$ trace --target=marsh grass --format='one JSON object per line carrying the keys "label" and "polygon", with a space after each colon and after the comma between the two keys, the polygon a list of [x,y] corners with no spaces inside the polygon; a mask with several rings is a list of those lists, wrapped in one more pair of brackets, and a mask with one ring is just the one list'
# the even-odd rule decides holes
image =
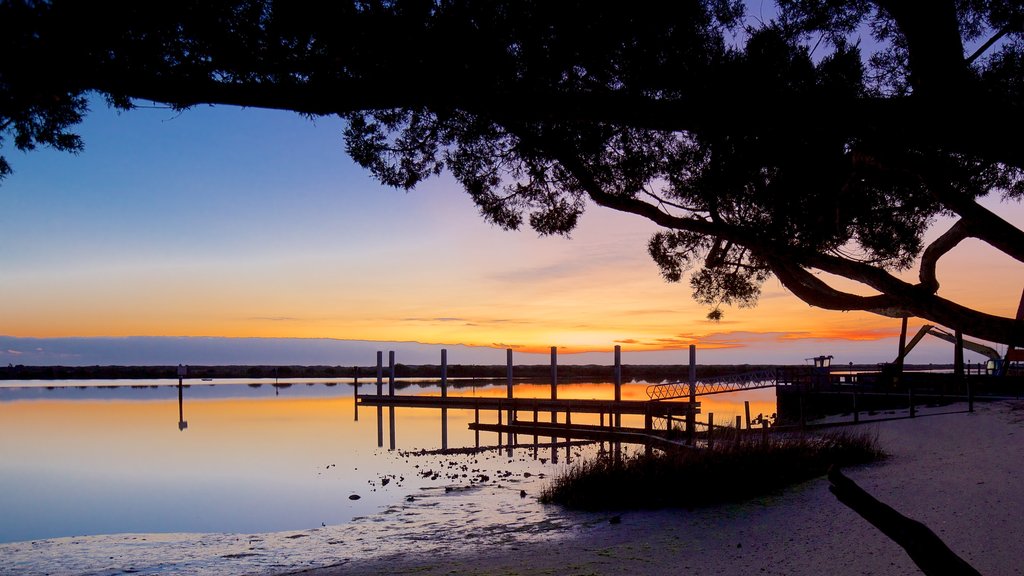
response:
{"label": "marsh grass", "polygon": [[738,444],[721,442],[713,449],[687,449],[674,452],[656,452],[650,457],[640,453],[625,456],[617,461],[607,455],[579,462],[556,476],[540,495],[540,502],[561,504],[574,509],[603,510],[672,507],[695,507],[743,500],[776,492],[785,487],[825,474],[831,465],[845,466],[867,463],[884,457],[875,436],[865,433],[834,432],[824,434],[774,438]]}

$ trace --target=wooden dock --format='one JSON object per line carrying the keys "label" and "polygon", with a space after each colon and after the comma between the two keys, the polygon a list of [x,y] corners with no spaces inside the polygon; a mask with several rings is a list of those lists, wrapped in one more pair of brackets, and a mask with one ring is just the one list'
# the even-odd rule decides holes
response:
{"label": "wooden dock", "polygon": [[699,413],[700,403],[627,400],[517,398],[440,396],[386,395],[359,395],[358,400],[360,405],[388,407],[485,410],[527,412],[528,411],[603,414],[644,415],[667,417],[684,417],[693,409],[695,413]]}

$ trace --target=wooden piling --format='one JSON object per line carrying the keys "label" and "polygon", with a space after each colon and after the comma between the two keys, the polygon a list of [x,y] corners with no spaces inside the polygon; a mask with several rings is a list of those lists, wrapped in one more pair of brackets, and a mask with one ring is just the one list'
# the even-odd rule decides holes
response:
{"label": "wooden piling", "polygon": [[[556,401],[557,397],[557,347],[553,346],[550,349],[551,377],[551,399]],[[552,437],[551,441],[552,445],[552,460],[557,459],[557,453],[555,447],[558,438]],[[551,423],[557,423],[557,411],[551,411]]]}
{"label": "wooden piling", "polygon": [[[622,371],[621,370],[621,346],[617,344],[614,348],[614,400],[617,402],[621,401]],[[617,427],[621,427],[621,414],[617,413],[614,416],[614,425]],[[610,416],[610,424],[611,422],[611,414]]]}
{"label": "wooden piling", "polygon": [[858,400],[858,394],[855,389],[852,394],[853,400],[853,413],[854,423],[859,423],[860,419],[859,417]]}
{"label": "wooden piling", "polygon": [[447,397],[447,350],[442,348],[441,353],[441,397]]}
{"label": "wooden piling", "polygon": [[[395,388],[395,351],[389,351],[389,375],[388,396],[394,396]],[[395,412],[395,407],[389,407],[389,449],[393,451],[396,447]]]}
{"label": "wooden piling", "polygon": [[[644,414],[644,429],[646,434],[651,434],[653,426],[652,416],[649,410]],[[645,455],[650,458],[653,454],[653,447],[650,441],[645,441]]]}
{"label": "wooden piling", "polygon": [[954,374],[957,376],[964,376],[963,338],[963,333],[959,330],[955,330],[955,337],[954,360]]}
{"label": "wooden piling", "polygon": [[[513,390],[513,350],[510,348],[506,350],[506,361],[507,396],[510,400],[514,397]],[[508,420],[510,424],[513,422],[514,416],[513,410],[509,408],[508,415]],[[510,432],[509,441],[510,447],[515,440]]]}
{"label": "wooden piling", "polygon": [[551,399],[553,400],[557,399],[557,347],[553,346],[550,349],[551,375]]}
{"label": "wooden piling", "polygon": [[[382,383],[383,369],[382,365],[383,351],[377,351],[376,356],[377,363],[376,378],[376,388],[377,396],[383,396],[383,385]],[[383,406],[377,406],[377,442],[379,448],[383,446]]]}
{"label": "wooden piling", "polygon": [[713,449],[714,445],[714,415],[713,411],[708,413],[707,433],[707,437],[708,449]]}
{"label": "wooden piling", "polygon": [[[447,349],[441,349],[441,397],[447,397]],[[447,442],[448,436],[447,423],[447,408],[441,408],[442,434],[442,450],[447,450],[448,448]]]}
{"label": "wooden piling", "polygon": [[746,429],[749,430],[751,429],[750,404],[749,401],[744,401],[745,419],[746,425]]}
{"label": "wooden piling", "polygon": [[736,442],[738,445],[741,441],[742,431],[742,420],[740,415],[736,415]]}
{"label": "wooden piling", "polygon": [[690,406],[690,410],[686,416],[687,438],[687,444],[692,446],[695,440],[696,424],[696,416],[693,407],[696,406],[696,345],[689,345],[688,393]]}

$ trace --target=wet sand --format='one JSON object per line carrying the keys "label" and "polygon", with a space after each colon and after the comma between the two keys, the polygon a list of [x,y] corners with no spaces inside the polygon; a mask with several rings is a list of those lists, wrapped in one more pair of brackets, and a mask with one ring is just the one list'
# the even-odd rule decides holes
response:
{"label": "wet sand", "polygon": [[[725,574],[846,575],[920,573],[903,550],[832,496],[824,477],[790,489],[780,495],[713,509],[623,513],[621,523],[599,522],[555,541],[488,546],[470,545],[344,562],[336,566],[300,572],[312,576],[380,574],[524,574]],[[963,405],[922,411],[921,417],[862,425],[864,429],[877,431],[880,445],[892,456],[883,462],[845,471],[864,488],[905,515],[925,523],[957,553],[984,574],[1024,574],[1024,559],[1018,549],[1024,530],[1024,404],[1009,402],[978,404],[974,413],[935,414],[967,408]]]}

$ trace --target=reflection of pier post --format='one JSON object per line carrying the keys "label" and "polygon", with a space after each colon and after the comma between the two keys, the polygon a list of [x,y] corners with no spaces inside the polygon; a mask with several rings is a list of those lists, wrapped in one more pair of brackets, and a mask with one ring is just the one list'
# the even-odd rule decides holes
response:
{"label": "reflection of pier post", "polygon": [[[441,349],[441,398],[447,398],[447,349]],[[447,450],[448,446],[447,413],[447,408],[441,408],[442,450]]]}
{"label": "reflection of pier post", "polygon": [[[383,396],[382,381],[382,365],[383,351],[377,351],[376,356],[377,363],[376,378],[376,388],[377,396]],[[377,407],[377,443],[378,447],[383,447],[383,407],[379,405]]]}
{"label": "reflection of pier post", "polygon": [[187,367],[180,364],[177,369],[178,381],[178,399],[179,417],[178,426],[180,432],[186,429],[188,424],[183,418],[183,379],[187,374]]}
{"label": "reflection of pier post", "polygon": [[[395,351],[389,351],[389,375],[388,396],[395,396]],[[396,446],[395,415],[395,410],[394,406],[389,406],[389,449],[394,450]]]}
{"label": "reflection of pier post", "polygon": [[358,378],[356,378],[354,382],[353,388],[354,408],[354,421],[359,422],[359,413],[358,409],[359,403],[358,399],[359,395],[359,385]]}

